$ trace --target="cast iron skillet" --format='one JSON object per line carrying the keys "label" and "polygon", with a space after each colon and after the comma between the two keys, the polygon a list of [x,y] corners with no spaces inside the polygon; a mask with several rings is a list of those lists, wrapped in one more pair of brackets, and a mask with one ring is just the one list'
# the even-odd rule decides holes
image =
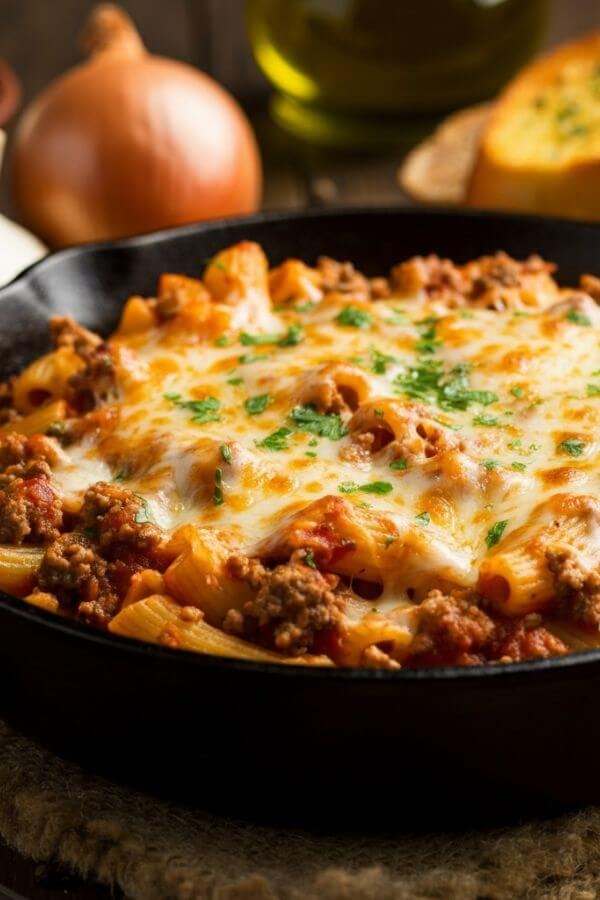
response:
{"label": "cast iron skillet", "polygon": [[[26,606],[23,602],[0,594],[1,714],[57,749],[157,789],[177,789],[216,803],[233,798],[238,805],[271,803],[286,810],[360,812],[361,822],[379,821],[383,810],[411,821],[434,808],[451,816],[466,809],[523,811],[524,807],[600,801],[600,651],[517,665],[399,672],[294,668],[227,660],[166,649],[105,635]],[[394,263],[414,254],[435,252],[461,262],[501,248],[520,258],[534,252],[559,263],[561,280],[575,285],[581,272],[600,274],[600,226],[500,214],[388,210],[276,214],[191,226],[114,243],[62,251],[38,263],[0,293],[0,375],[5,378],[47,348],[46,321],[49,312],[71,313],[89,327],[107,334],[116,323],[122,303],[131,293],[152,294],[160,272],[171,271],[195,275],[216,251],[243,238],[261,242],[273,264],[291,255],[313,262],[319,253],[353,261],[368,274],[382,274]]]}

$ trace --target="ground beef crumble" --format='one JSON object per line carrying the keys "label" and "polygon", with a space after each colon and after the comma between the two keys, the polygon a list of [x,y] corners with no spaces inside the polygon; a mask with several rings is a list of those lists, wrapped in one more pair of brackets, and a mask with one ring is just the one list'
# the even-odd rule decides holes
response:
{"label": "ground beef crumble", "polygon": [[541,626],[541,618],[536,615],[522,617],[514,620],[495,621],[479,606],[477,595],[470,591],[456,590],[447,595],[438,590],[431,590],[420,606],[420,619],[417,633],[411,646],[407,666],[454,665],[471,665],[489,662],[509,662],[560,655],[569,651],[565,644]]}
{"label": "ground beef crumble", "polygon": [[390,277],[392,288],[406,294],[412,294],[423,290],[430,298],[442,298],[455,306],[462,306],[469,302],[475,302],[488,308],[505,309],[503,293],[506,289],[524,287],[527,276],[552,272],[555,267],[534,254],[524,261],[517,261],[504,252],[499,252],[494,255],[482,257],[464,266],[458,266],[450,260],[433,254],[426,257],[416,256],[399,264],[392,269]]}
{"label": "ground beef crumble", "polygon": [[307,565],[304,551],[296,551],[288,562],[267,570],[259,560],[241,556],[232,556],[227,563],[232,577],[244,580],[257,595],[240,610],[230,610],[226,616],[223,625],[225,630],[271,646],[277,650],[298,656],[313,649],[315,637],[326,629],[334,627],[340,621],[343,596],[337,590],[340,581],[336,575],[323,574]]}
{"label": "ground beef crumble", "polygon": [[0,436],[0,543],[19,545],[23,543],[44,543],[57,537],[63,521],[61,498],[51,482],[51,471],[49,463],[55,462],[58,454],[57,445],[50,439],[42,435],[26,436],[11,432]]}
{"label": "ground beef crumble", "polygon": [[69,533],[61,536],[48,547],[44,556],[38,577],[38,587],[43,591],[47,591],[56,596],[61,606],[72,607],[76,606],[78,616],[91,624],[105,625],[118,610],[120,599],[110,582],[108,575],[108,564],[96,551],[90,538],[83,534]]}
{"label": "ground beef crumble", "polygon": [[600,626],[600,567],[591,568],[586,566],[579,553],[569,545],[557,543],[546,550],[546,556],[549,569],[553,576],[556,593],[556,606],[558,615],[579,624],[592,627],[597,630]]}
{"label": "ground beef crumble", "polygon": [[53,316],[50,320],[50,334],[56,348],[65,347],[72,349],[85,360],[89,359],[97,348],[101,346],[103,342],[101,337],[82,326],[69,316]]}
{"label": "ground beef crumble", "polygon": [[92,624],[104,627],[117,612],[129,586],[133,573],[146,568],[164,568],[158,551],[162,536],[159,528],[148,520],[148,512],[144,500],[122,486],[99,482],[87,489],[78,521],[78,530],[61,535],[47,548],[39,574],[38,589],[54,593],[61,605],[76,610],[77,616]]}
{"label": "ground beef crumble", "polygon": [[138,550],[147,551],[156,547],[160,541],[162,536],[158,527],[151,522],[145,500],[129,490],[117,484],[106,482],[98,482],[88,488],[84,496],[80,517],[83,529],[93,531],[100,549],[116,544],[133,544]]}
{"label": "ground beef crumble", "polygon": [[[321,287],[326,292],[339,292],[352,295],[357,299],[368,299],[371,295],[371,285],[369,281],[361,272],[357,271],[351,262],[340,262],[326,256],[320,256],[317,261],[317,270],[321,277]],[[382,284],[378,284],[376,290],[381,297]]]}

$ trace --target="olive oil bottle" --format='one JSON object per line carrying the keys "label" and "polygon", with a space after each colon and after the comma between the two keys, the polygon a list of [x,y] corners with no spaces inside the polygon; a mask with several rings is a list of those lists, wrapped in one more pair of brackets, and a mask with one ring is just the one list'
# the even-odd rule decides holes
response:
{"label": "olive oil bottle", "polygon": [[255,59],[276,90],[272,103],[272,115],[287,130],[318,143],[341,146],[375,146],[409,139],[443,113],[492,96],[537,48],[544,30],[548,0],[248,0],[248,27]]}

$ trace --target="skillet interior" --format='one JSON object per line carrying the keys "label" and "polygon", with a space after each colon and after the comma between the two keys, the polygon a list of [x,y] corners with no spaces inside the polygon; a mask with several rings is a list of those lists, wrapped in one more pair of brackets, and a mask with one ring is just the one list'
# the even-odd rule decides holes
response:
{"label": "skillet interior", "polygon": [[[158,789],[179,788],[222,803],[226,794],[253,805],[271,800],[276,806],[313,808],[366,809],[387,808],[393,795],[424,816],[433,808],[456,814],[458,799],[462,808],[523,810],[523,804],[582,803],[600,799],[600,779],[595,778],[600,731],[594,707],[600,681],[600,651],[557,660],[468,670],[446,669],[407,673],[297,670],[195,656],[96,634],[86,627],[65,623],[5,596],[0,602],[2,712],[22,727],[62,750]],[[152,293],[158,274],[169,270],[195,275],[216,251],[243,238],[260,241],[273,264],[291,255],[312,261],[321,253],[353,261],[368,274],[381,274],[392,264],[413,254],[435,252],[461,261],[502,248],[518,258],[534,252],[559,263],[559,280],[574,284],[582,271],[600,274],[600,226],[497,214],[427,211],[371,210],[267,215],[231,222],[207,223],[120,242],[63,251],[40,262],[0,292],[0,377],[6,377],[47,349],[46,318],[52,312],[70,313],[91,328],[107,334],[115,325],[122,303],[132,293]]]}

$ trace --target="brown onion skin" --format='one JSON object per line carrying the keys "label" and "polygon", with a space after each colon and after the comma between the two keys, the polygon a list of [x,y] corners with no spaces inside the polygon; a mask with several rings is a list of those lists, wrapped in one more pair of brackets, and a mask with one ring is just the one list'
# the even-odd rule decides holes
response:
{"label": "brown onion skin", "polygon": [[261,193],[261,163],[255,139],[248,121],[230,95],[206,75],[182,63],[143,53],[140,58],[119,58],[117,53],[96,57],[59,78],[27,108],[18,125],[12,156],[12,186],[15,205],[22,222],[52,247],[123,237],[209,218],[239,215],[257,210]]}

